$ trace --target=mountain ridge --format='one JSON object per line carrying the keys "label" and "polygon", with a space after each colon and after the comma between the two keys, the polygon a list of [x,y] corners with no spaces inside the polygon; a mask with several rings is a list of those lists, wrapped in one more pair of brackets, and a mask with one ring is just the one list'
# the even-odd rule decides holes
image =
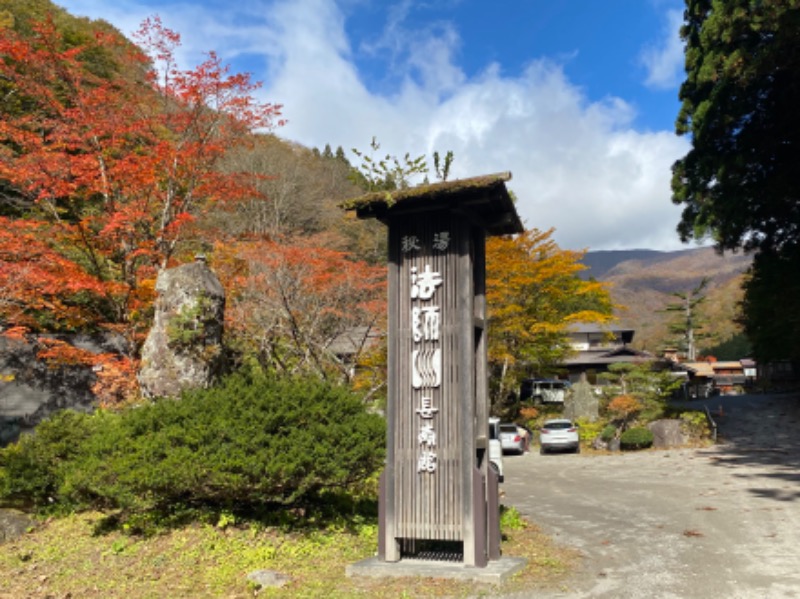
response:
{"label": "mountain ridge", "polygon": [[[587,270],[581,273],[582,278],[587,278],[592,277],[599,280],[605,273],[615,267],[617,264],[631,260],[648,260],[655,259],[677,253],[673,252],[640,248],[624,250],[605,250],[587,251],[582,263],[587,266]],[[686,250],[678,250],[681,252]]]}
{"label": "mountain ridge", "polygon": [[673,251],[665,251],[641,249],[588,251],[582,261],[588,268],[579,275],[586,279],[591,278],[608,284],[613,301],[619,307],[616,311],[619,325],[635,329],[633,346],[656,353],[670,344],[669,323],[674,321],[675,313],[665,313],[665,308],[679,300],[675,294],[688,292],[697,287],[705,277],[709,281],[705,293],[707,299],[702,306],[702,315],[708,323],[709,338],[705,343],[707,348],[728,339],[741,330],[735,321],[739,302],[742,296],[741,284],[753,258],[741,253],[719,254],[712,246]]}

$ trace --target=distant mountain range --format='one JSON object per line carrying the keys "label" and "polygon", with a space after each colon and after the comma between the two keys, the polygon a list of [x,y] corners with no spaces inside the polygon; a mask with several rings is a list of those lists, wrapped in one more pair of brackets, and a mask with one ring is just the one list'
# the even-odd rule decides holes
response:
{"label": "distant mountain range", "polygon": [[712,336],[704,345],[710,347],[730,337],[739,330],[734,322],[738,302],[741,298],[741,280],[751,261],[751,257],[740,253],[719,255],[713,248],[696,248],[671,252],[664,252],[646,249],[601,251],[588,252],[582,261],[588,268],[580,276],[610,283],[612,299],[620,306],[618,314],[621,325],[635,329],[634,347],[657,353],[668,341],[667,323],[675,315],[662,312],[667,305],[678,300],[673,294],[692,291],[705,276],[710,280],[706,293],[708,299],[703,306],[703,314],[709,322],[708,328]]}
{"label": "distant mountain range", "polygon": [[583,278],[592,277],[600,281],[607,272],[612,270],[621,263],[633,261],[648,265],[671,260],[678,256],[696,250],[683,250],[671,252],[643,249],[633,249],[627,250],[589,251],[582,262],[590,269],[581,274]]}

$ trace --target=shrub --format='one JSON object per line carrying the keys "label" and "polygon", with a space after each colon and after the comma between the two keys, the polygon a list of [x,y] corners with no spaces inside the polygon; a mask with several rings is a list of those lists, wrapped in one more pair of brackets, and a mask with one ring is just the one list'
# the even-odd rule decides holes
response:
{"label": "shrub", "polygon": [[71,465],[79,453],[83,444],[97,429],[100,418],[66,409],[38,425],[35,435],[23,435],[18,442],[0,450],[0,500],[12,504],[34,505],[40,507],[54,505],[59,497],[59,491]]}
{"label": "shrub", "polygon": [[[39,458],[55,452],[56,440],[36,432],[33,444],[44,450],[32,453],[26,445],[17,450],[29,460],[8,475],[13,484],[28,469],[49,473],[46,487],[58,501],[85,507],[120,510],[124,513],[151,513],[167,518],[178,510],[212,509],[241,513],[277,504],[288,506],[310,504],[327,490],[346,490],[372,476],[383,464],[386,428],[382,417],[367,413],[360,400],[345,389],[306,379],[278,380],[263,376],[238,374],[227,379],[217,388],[185,394],[181,401],[166,400],[102,416],[102,426],[94,427],[62,465],[53,467],[51,460]],[[44,494],[38,490],[30,498],[39,504]]]}
{"label": "shrub", "polygon": [[536,407],[527,406],[520,409],[520,416],[526,423],[535,420],[539,416],[540,412]]}
{"label": "shrub", "polygon": [[621,449],[630,450],[647,448],[652,445],[654,438],[652,431],[643,427],[634,427],[623,432],[620,437],[620,445]]}
{"label": "shrub", "polygon": [[680,416],[684,429],[690,436],[697,438],[708,437],[710,434],[709,424],[705,413],[701,411],[692,410],[682,412]]}
{"label": "shrub", "polygon": [[517,509],[513,506],[509,507],[502,505],[500,507],[500,528],[503,533],[516,530],[522,530],[527,527],[527,523]]}
{"label": "shrub", "polygon": [[600,433],[600,437],[603,442],[608,443],[612,441],[616,437],[617,429],[613,424],[607,424]]}
{"label": "shrub", "polygon": [[578,419],[577,421],[580,440],[582,441],[589,442],[593,441],[600,433],[603,427],[603,422],[591,422],[585,419]]}

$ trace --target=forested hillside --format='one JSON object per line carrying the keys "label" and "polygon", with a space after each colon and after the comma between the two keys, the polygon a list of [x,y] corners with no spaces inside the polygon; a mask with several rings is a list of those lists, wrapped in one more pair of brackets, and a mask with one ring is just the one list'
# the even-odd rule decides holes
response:
{"label": "forested hillside", "polygon": [[275,134],[282,124],[281,106],[255,101],[253,92],[260,86],[245,74],[232,74],[212,51],[205,63],[184,71],[174,61],[181,38],[155,18],[145,21],[132,44],[107,24],[74,18],[47,1],[13,2],[0,1],[0,115],[0,325],[7,336],[106,332],[124,336],[131,351],[128,355],[93,354],[57,341],[47,341],[39,355],[55,364],[84,364],[110,380],[99,400],[116,404],[135,391],[134,376],[140,347],[152,321],[155,280],[159,270],[192,260],[195,254],[204,254],[227,290],[226,332],[233,367],[247,358],[287,373],[308,372],[351,382],[352,371],[325,349],[344,331],[357,327],[376,327],[384,316],[383,232],[376,223],[354,222],[336,203],[364,191],[350,181],[351,166],[340,157],[281,141]]}
{"label": "forested hillside", "polygon": [[736,335],[740,330],[734,322],[742,295],[741,286],[744,274],[751,262],[751,258],[741,253],[727,253],[721,256],[712,248],[697,248],[673,252],[658,252],[647,250],[588,252],[583,262],[589,267],[582,275],[586,277],[594,277],[611,285],[610,291],[615,302],[623,307],[617,311],[621,324],[635,329],[634,346],[656,352],[671,343],[667,324],[675,319],[675,314],[663,312],[668,305],[677,301],[675,293],[685,293],[693,289],[706,277],[710,280],[705,292],[706,300],[700,308],[700,315],[706,323],[705,330],[709,336],[701,342],[700,350],[708,350]]}
{"label": "forested hillside", "polygon": [[[54,363],[90,366],[100,380],[95,389],[102,404],[113,405],[135,399],[139,350],[153,320],[156,277],[161,270],[191,261],[200,253],[219,278],[226,292],[225,346],[232,371],[245,364],[286,375],[309,375],[350,385],[370,399],[385,386],[385,345],[357,342],[355,354],[332,351],[344,334],[360,331],[364,341],[385,332],[386,230],[377,220],[359,221],[339,207],[343,200],[371,192],[389,193],[407,188],[412,175],[445,183],[453,154],[397,158],[382,154],[378,140],[361,150],[307,148],[280,138],[281,106],[254,99],[259,85],[247,75],[231,73],[212,51],[204,63],[185,70],[175,63],[181,37],[154,17],[146,20],[131,41],[106,24],[72,17],[46,0],[31,2],[0,0],[0,117],[0,333],[41,345],[39,356]],[[491,342],[490,369],[510,388],[531,369],[546,370],[563,358],[567,324],[578,319],[607,320],[611,308],[605,287],[578,278],[583,253],[560,249],[550,238],[551,231],[533,230],[516,240],[504,240],[502,258],[486,266],[497,284],[490,325],[502,335]],[[125,338],[129,350],[123,354],[92,354],[61,341],[41,341],[36,335],[109,332]]]}

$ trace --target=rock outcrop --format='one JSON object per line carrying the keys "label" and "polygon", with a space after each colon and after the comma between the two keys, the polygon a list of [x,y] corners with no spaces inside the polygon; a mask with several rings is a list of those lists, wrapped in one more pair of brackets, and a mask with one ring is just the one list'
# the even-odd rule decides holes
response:
{"label": "rock outcrop", "polygon": [[155,305],[154,322],[142,349],[142,365],[138,377],[143,395],[151,397],[178,397],[182,391],[194,388],[207,388],[220,371],[223,363],[222,339],[225,297],[224,290],[216,275],[211,271],[202,257],[198,257],[194,262],[163,271],[159,274],[156,284],[157,299]]}
{"label": "rock outcrop", "polygon": [[96,398],[91,390],[97,378],[91,367],[77,364],[48,362],[38,357],[43,341],[54,339],[95,354],[114,353],[125,355],[129,353],[129,347],[121,336],[111,333],[91,335],[87,334],[33,335],[13,339],[0,334],[0,447],[16,440],[20,434],[31,430],[40,422],[56,412],[65,409],[71,409],[88,412],[94,409]]}
{"label": "rock outcrop", "polygon": [[574,420],[580,419],[595,423],[599,417],[599,401],[598,396],[594,393],[592,385],[584,380],[582,380],[572,386],[571,392],[565,397],[564,417]]}
{"label": "rock outcrop", "polygon": [[653,434],[654,438],[652,447],[659,449],[665,449],[685,446],[688,441],[688,437],[684,432],[682,426],[682,421],[678,419],[661,419],[649,423],[648,427]]}

